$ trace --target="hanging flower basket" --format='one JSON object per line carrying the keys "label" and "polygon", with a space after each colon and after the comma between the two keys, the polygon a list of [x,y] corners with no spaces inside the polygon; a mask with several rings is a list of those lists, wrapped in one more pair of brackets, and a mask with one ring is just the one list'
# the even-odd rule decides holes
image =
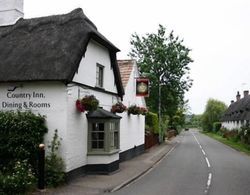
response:
{"label": "hanging flower basket", "polygon": [[131,105],[133,106],[129,106],[127,110],[128,112],[128,114],[139,115],[140,113],[140,107],[139,107],[135,105]]}
{"label": "hanging flower basket", "polygon": [[93,111],[97,109],[99,105],[99,101],[96,99],[94,95],[87,95],[81,99],[76,101],[76,106],[77,110],[81,111],[79,112],[89,111]]}
{"label": "hanging flower basket", "polygon": [[76,100],[76,107],[79,112],[85,112],[84,106],[81,104],[81,100],[77,99],[79,100]]}
{"label": "hanging flower basket", "polygon": [[142,115],[146,115],[148,113],[148,109],[144,107],[140,107],[140,114]]}
{"label": "hanging flower basket", "polygon": [[127,110],[127,107],[121,102],[117,102],[119,103],[114,104],[111,109],[111,112],[114,113],[122,113]]}

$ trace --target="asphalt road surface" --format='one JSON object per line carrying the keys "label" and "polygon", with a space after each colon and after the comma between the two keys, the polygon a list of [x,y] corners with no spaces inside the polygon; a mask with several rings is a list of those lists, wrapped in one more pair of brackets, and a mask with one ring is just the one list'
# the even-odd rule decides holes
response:
{"label": "asphalt road surface", "polygon": [[120,190],[112,193],[112,195],[202,195],[206,194],[215,195],[250,195],[250,157],[218,142],[194,130],[182,132],[182,134],[176,138],[179,139],[179,144],[152,170],[134,182]]}

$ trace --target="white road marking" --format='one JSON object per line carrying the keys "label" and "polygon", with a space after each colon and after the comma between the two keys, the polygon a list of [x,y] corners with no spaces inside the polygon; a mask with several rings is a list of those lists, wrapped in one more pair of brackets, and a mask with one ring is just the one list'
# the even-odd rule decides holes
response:
{"label": "white road marking", "polygon": [[207,194],[211,184],[212,178],[212,173],[209,173],[207,184],[206,189],[204,192],[206,194]]}
{"label": "white road marking", "polygon": [[207,183],[207,187],[209,187],[211,184],[212,177],[212,173],[209,173],[209,175]]}
{"label": "white road marking", "polygon": [[207,157],[205,157],[207,164],[208,168],[212,167],[211,166]]}
{"label": "white road marking", "polygon": [[[194,135],[192,131],[192,134],[200,148],[205,158],[208,168],[212,167],[211,166],[209,161],[207,157],[205,152],[202,147],[195,135]],[[209,173],[207,183],[206,189],[205,189],[204,193],[207,194],[209,190],[211,184],[212,178],[212,173]]]}

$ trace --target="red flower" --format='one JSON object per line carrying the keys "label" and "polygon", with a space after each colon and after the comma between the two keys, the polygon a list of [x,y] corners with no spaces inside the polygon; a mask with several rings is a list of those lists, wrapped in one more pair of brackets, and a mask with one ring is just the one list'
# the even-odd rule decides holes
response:
{"label": "red flower", "polygon": [[76,100],[76,107],[79,112],[85,112],[85,109],[82,103],[81,104],[81,100]]}

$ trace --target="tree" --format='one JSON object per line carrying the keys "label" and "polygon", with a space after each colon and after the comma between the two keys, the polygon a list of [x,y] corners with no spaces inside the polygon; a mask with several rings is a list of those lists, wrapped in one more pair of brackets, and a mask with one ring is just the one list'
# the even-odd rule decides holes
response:
{"label": "tree", "polygon": [[146,75],[150,80],[150,97],[146,100],[148,106],[150,110],[154,112],[158,112],[159,98],[155,98],[159,96],[159,86],[161,89],[161,109],[162,113],[168,115],[170,119],[174,117],[180,105],[184,104],[184,93],[189,90],[192,85],[192,80],[189,76],[189,69],[188,65],[192,60],[189,55],[191,50],[183,45],[183,40],[181,40],[177,37],[174,36],[173,31],[168,35],[166,35],[166,29],[160,24],[157,34],[151,33],[141,37],[136,33],[132,35],[131,43],[132,47],[131,51],[129,55],[136,60],[138,65],[139,71],[141,75]]}
{"label": "tree", "polygon": [[212,131],[213,127],[213,125],[215,122],[219,122],[221,118],[225,111],[226,111],[227,107],[225,103],[218,100],[213,99],[209,99],[206,105],[205,111],[204,112],[202,116],[202,126],[203,130],[210,131]]}

